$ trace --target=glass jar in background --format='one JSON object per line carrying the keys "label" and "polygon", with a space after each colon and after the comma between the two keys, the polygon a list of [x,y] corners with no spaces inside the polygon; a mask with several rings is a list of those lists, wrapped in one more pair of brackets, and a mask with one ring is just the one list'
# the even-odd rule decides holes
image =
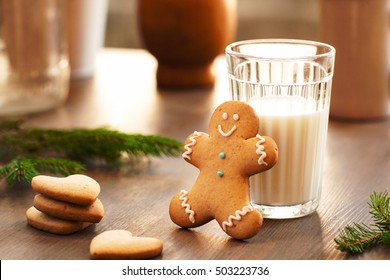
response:
{"label": "glass jar in background", "polygon": [[64,9],[65,2],[61,0],[17,0],[7,1],[1,0],[0,5],[0,116],[18,115],[37,112],[53,108],[65,101],[68,95],[70,73],[67,54]]}

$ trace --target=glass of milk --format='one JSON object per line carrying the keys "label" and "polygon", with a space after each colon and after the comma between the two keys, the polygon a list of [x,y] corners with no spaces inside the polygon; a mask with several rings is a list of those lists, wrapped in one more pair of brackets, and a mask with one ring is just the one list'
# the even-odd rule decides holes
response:
{"label": "glass of milk", "polygon": [[321,192],[324,159],[326,144],[332,77],[334,68],[335,50],[332,46],[318,42],[300,40],[280,39],[260,39],[231,43],[226,49],[230,90],[232,99],[246,102],[253,106],[258,114],[260,121],[259,134],[272,137],[277,143],[279,151],[278,163],[271,169],[250,178],[252,204],[261,211],[264,217],[279,219],[299,217],[307,215],[315,211],[318,206]]}

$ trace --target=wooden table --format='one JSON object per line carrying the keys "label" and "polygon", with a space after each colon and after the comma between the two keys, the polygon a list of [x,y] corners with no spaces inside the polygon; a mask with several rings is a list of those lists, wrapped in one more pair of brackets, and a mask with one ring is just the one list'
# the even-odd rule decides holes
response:
{"label": "wooden table", "polygon": [[[190,187],[199,171],[179,158],[152,159],[142,168],[118,171],[90,170],[86,173],[96,179],[101,185],[100,197],[107,213],[101,222],[83,231],[67,236],[60,236],[39,231],[27,225],[24,211],[32,205],[35,193],[30,188],[8,187],[2,181],[0,188],[0,259],[89,259],[89,245],[92,238],[105,230],[126,229],[138,236],[147,236],[159,238],[164,242],[164,252],[158,259],[353,259],[390,259],[390,248],[383,246],[372,249],[361,255],[350,255],[337,251],[333,240],[341,228],[351,222],[371,222],[367,204],[370,194],[374,191],[390,190],[390,121],[367,122],[366,124],[330,121],[322,196],[317,212],[304,218],[285,220],[266,220],[262,229],[258,235],[246,241],[239,241],[229,238],[214,221],[204,226],[190,230],[179,229],[169,218],[168,207],[171,197],[181,189]],[[66,104],[56,110],[27,117],[27,124],[34,126],[60,128],[83,127],[93,128],[104,125],[130,133],[157,134],[182,140],[194,130],[207,131],[209,118],[214,108],[221,102],[229,99],[225,60],[223,56],[217,59],[215,67],[217,76],[216,86],[210,89],[183,91],[156,90],[155,76],[156,60],[146,52],[141,50],[104,49],[98,56],[96,73],[93,79],[73,81],[71,85],[70,96]]]}

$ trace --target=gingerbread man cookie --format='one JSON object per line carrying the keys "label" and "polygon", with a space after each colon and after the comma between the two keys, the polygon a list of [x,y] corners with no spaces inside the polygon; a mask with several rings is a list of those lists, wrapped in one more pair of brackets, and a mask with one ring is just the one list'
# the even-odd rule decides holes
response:
{"label": "gingerbread man cookie", "polygon": [[196,131],[187,137],[183,150],[183,158],[200,170],[198,177],[191,189],[181,191],[172,198],[169,209],[169,213],[173,222],[181,227],[188,228],[198,227],[215,219],[226,233],[235,239],[246,239],[256,235],[262,224],[262,215],[250,204],[249,191],[249,177],[253,175],[270,169],[277,161],[278,153],[277,146],[272,138],[258,135],[259,121],[253,109],[247,103],[236,101],[228,101],[217,107],[211,118],[209,126],[209,134]]}

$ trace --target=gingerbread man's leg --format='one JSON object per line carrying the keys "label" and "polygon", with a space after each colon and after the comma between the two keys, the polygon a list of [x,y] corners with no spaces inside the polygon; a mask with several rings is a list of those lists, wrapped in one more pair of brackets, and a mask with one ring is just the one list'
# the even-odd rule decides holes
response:
{"label": "gingerbread man's leg", "polygon": [[233,238],[242,240],[250,238],[256,235],[261,227],[263,222],[263,218],[260,212],[254,208],[251,204],[245,204],[239,207],[230,207],[231,210],[227,211],[231,214],[229,216],[221,215],[222,213],[216,215],[216,219],[219,224],[225,232]]}
{"label": "gingerbread man's leg", "polygon": [[212,220],[213,218],[210,214],[205,211],[205,206],[202,207],[198,202],[202,200],[196,197],[196,194],[183,190],[172,198],[169,208],[169,213],[172,221],[179,226],[186,228],[198,227]]}

